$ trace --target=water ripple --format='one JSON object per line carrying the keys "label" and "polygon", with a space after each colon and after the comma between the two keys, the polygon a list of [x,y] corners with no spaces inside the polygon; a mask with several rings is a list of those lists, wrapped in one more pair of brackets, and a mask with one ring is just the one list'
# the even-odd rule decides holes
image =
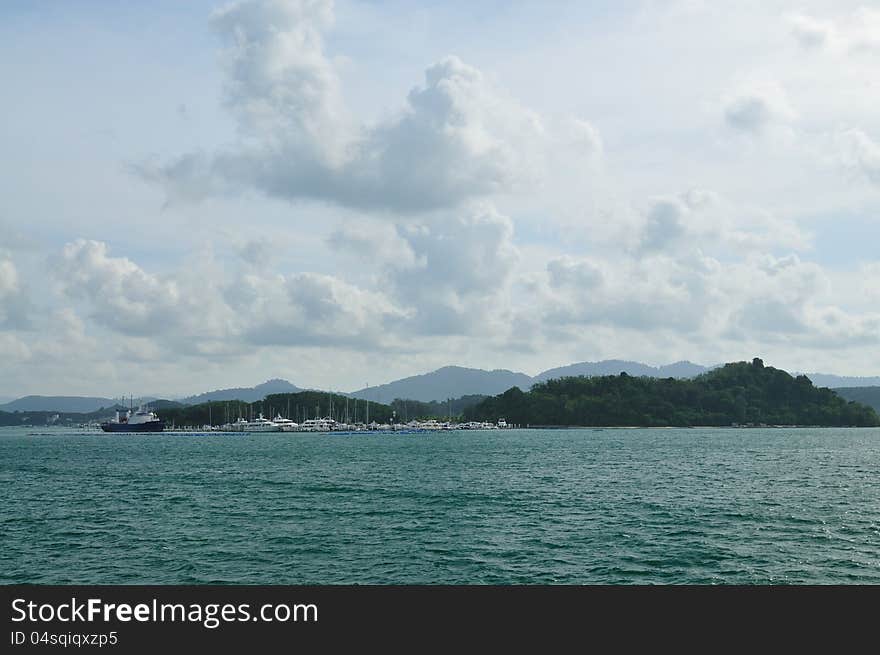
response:
{"label": "water ripple", "polygon": [[379,435],[340,439],[267,434],[231,440],[205,434],[186,438],[168,434],[131,437],[50,430],[33,433],[4,428],[0,432],[0,476],[5,500],[0,509],[4,548],[0,550],[0,583],[85,584],[334,584],[338,583],[559,584],[779,584],[880,583],[880,430],[587,430],[444,434],[402,439]]}

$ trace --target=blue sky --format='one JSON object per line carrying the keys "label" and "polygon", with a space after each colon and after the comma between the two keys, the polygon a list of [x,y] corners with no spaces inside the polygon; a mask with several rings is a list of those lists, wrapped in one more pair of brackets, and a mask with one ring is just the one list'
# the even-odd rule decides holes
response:
{"label": "blue sky", "polygon": [[352,389],[451,364],[536,372],[575,361],[620,358],[660,364],[682,359],[711,363],[758,356],[785,369],[875,376],[880,369],[880,270],[875,253],[880,197],[880,9],[861,2],[743,2],[465,3],[270,0],[238,3],[5,3],[0,10],[0,76],[4,85],[0,142],[0,354],[6,366],[0,393],[187,393],[284,377],[300,385]]}

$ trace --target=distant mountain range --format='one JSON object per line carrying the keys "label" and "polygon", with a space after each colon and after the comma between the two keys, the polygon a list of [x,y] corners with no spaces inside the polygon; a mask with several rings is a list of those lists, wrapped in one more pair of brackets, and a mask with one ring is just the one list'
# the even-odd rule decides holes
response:
{"label": "distant mountain range", "polygon": [[[425,374],[408,377],[385,384],[365,388],[346,394],[352,397],[385,403],[389,403],[397,398],[423,402],[442,401],[467,395],[497,395],[515,386],[527,391],[533,384],[560,377],[619,375],[622,371],[633,376],[691,378],[718,367],[704,366],[686,361],[655,367],[637,362],[621,360],[605,360],[597,362],[583,362],[546,370],[533,377],[523,373],[503,369],[487,370],[453,366],[447,366]],[[272,379],[252,387],[220,389],[172,401],[158,401],[154,398],[135,399],[135,403],[143,402],[162,403],[191,405],[212,401],[239,400],[249,402],[259,401],[269,394],[282,393],[296,393],[304,390],[283,379]],[[90,412],[115,405],[117,400],[105,398],[66,396],[26,396],[0,406],[0,411],[29,411]],[[849,377],[824,374],[807,374],[815,386],[833,388],[846,398],[859,401],[879,409],[880,398],[855,397],[840,389],[880,387],[880,377]],[[865,393],[872,394],[869,388]]]}
{"label": "distant mountain range", "polygon": [[[29,395],[7,403],[0,406],[0,411],[12,412],[19,411],[53,411],[65,413],[90,413],[103,408],[109,408],[121,403],[128,407],[128,402],[123,403],[118,399],[95,397],[63,396],[49,396]],[[141,399],[134,399],[134,405],[143,402],[151,402],[154,398],[145,398]]]}
{"label": "distant mountain range", "polygon": [[628,375],[664,378],[691,378],[714,368],[703,366],[687,361],[682,361],[667,365],[655,367],[636,362],[620,360],[605,360],[598,362],[582,362],[545,371],[531,379],[532,384],[555,378],[574,376],[594,376],[617,375],[625,371]]}
{"label": "distant mountain range", "polygon": [[379,402],[388,403],[397,398],[415,400],[423,402],[442,401],[467,395],[495,395],[501,393],[514,386],[526,389],[533,383],[533,379],[528,375],[501,369],[491,371],[453,366],[446,366],[430,373],[405,378],[389,383],[366,388],[348,394],[356,398]]}
{"label": "distant mountain range", "polygon": [[220,389],[180,399],[179,403],[191,405],[212,401],[238,400],[252,402],[261,400],[269,394],[282,393],[295,393],[304,391],[284,379],[272,379],[253,387]]}
{"label": "distant mountain range", "polygon": [[[866,387],[871,387],[880,386],[880,377],[851,377],[817,373],[805,373],[816,387],[841,388]],[[799,373],[792,373],[793,376]]]}
{"label": "distant mountain range", "polygon": [[853,401],[867,405],[873,408],[880,414],[880,386],[868,386],[866,387],[858,387],[836,388],[833,390],[839,395],[849,401]]}

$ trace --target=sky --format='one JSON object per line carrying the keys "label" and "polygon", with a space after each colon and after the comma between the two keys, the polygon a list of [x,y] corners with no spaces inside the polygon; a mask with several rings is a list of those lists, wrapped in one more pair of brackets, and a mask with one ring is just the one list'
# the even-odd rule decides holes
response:
{"label": "sky", "polygon": [[880,43],[880,3],[743,1],[517,2],[384,2],[379,0],[113,3],[82,1],[60,3],[12,1],[0,5],[0,394],[175,395],[284,378],[300,386],[348,391],[451,365],[536,372],[574,362],[617,358],[657,365],[685,359],[708,365],[757,357],[778,368],[850,375],[880,375]]}

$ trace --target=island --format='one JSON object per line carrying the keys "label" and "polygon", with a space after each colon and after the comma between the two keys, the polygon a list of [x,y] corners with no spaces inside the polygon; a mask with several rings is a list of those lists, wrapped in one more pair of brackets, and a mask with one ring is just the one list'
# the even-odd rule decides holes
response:
{"label": "island", "polygon": [[794,377],[785,371],[764,365],[762,359],[756,358],[751,362],[730,363],[691,379],[637,377],[626,374],[589,377],[563,377],[536,384],[527,393],[515,387],[465,409],[464,414],[466,420],[492,420],[502,415],[510,423],[526,426],[624,426],[647,427],[734,426],[846,426],[859,427],[880,426],[880,418],[874,408],[844,399],[830,389],[815,387],[805,375]]}

